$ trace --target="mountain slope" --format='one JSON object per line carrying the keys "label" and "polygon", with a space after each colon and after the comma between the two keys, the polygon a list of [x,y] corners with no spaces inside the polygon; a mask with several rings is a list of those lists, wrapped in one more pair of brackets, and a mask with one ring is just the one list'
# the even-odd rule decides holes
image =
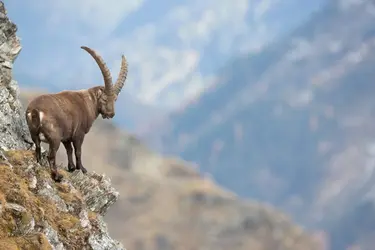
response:
{"label": "mountain slope", "polygon": [[[269,202],[289,213],[298,221],[310,226],[326,229],[331,235],[332,249],[342,249],[354,244],[361,244],[364,234],[354,235],[350,228],[340,226],[344,218],[357,223],[353,226],[361,228],[358,211],[363,207],[372,207],[373,173],[375,169],[373,144],[375,140],[375,104],[373,96],[375,92],[374,78],[375,42],[375,4],[371,1],[338,1],[331,1],[320,11],[312,16],[310,20],[295,31],[258,54],[244,56],[235,60],[220,71],[220,83],[203,94],[184,109],[171,115],[168,120],[143,136],[156,141],[165,154],[177,154],[186,160],[196,162],[203,172],[210,172],[220,184],[242,196]],[[364,217],[371,217],[371,209],[365,209]],[[368,235],[372,230],[362,228]],[[344,238],[338,235],[352,235]]]}

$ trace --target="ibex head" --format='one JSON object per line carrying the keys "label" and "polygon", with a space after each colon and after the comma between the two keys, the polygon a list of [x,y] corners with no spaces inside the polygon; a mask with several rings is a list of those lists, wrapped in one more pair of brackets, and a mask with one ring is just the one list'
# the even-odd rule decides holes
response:
{"label": "ibex head", "polygon": [[114,105],[120,92],[124,85],[127,75],[128,69],[128,65],[124,55],[122,55],[122,61],[121,68],[119,73],[118,78],[114,86],[113,87],[112,81],[112,77],[110,72],[103,59],[93,50],[85,46],[80,47],[85,50],[94,58],[98,65],[102,73],[104,80],[104,86],[99,86],[94,88],[97,102],[98,113],[105,119],[113,118],[115,115],[115,110]]}

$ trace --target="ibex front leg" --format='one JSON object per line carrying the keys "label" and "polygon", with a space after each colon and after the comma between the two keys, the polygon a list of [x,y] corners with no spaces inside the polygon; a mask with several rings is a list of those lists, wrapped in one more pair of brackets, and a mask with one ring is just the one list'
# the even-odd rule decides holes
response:
{"label": "ibex front leg", "polygon": [[56,164],[56,152],[58,151],[60,144],[60,140],[58,139],[49,139],[49,152],[48,159],[51,172],[51,176],[53,180],[60,183],[63,177],[60,173],[59,175]]}
{"label": "ibex front leg", "polygon": [[81,159],[81,149],[84,139],[84,135],[79,135],[81,136],[76,136],[73,141],[73,145],[75,150],[76,162],[76,169],[78,169],[82,170],[83,173],[87,173],[87,170],[83,167]]}
{"label": "ibex front leg", "polygon": [[73,156],[72,158],[73,151],[72,142],[70,141],[66,142],[63,142],[64,147],[65,147],[68,159],[68,171],[71,172],[75,171],[76,167],[73,161]]}

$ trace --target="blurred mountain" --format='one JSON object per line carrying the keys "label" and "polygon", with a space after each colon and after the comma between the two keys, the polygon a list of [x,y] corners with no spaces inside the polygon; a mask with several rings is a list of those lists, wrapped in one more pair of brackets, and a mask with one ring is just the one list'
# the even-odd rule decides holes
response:
{"label": "blurred mountain", "polygon": [[234,60],[220,70],[218,83],[182,109],[173,114],[143,135],[155,148],[166,154],[176,154],[199,165],[201,172],[209,172],[219,184],[233,191],[241,196],[271,203],[291,215],[299,222],[312,228],[321,228],[329,232],[332,249],[341,250],[351,246],[369,247],[375,229],[372,222],[374,217],[375,151],[375,25],[375,6],[372,0],[334,0],[312,15],[310,20],[291,33],[257,54],[245,55]]}
{"label": "blurred mountain", "polygon": [[[108,121],[99,118],[85,138],[82,155],[83,164],[91,172],[103,173],[111,179],[113,185],[120,194],[120,198],[111,208],[105,218],[111,235],[122,242],[127,249],[142,250],[148,249],[161,250],[215,249],[220,250],[234,249],[271,250],[277,249],[300,250],[325,250],[325,235],[318,231],[308,231],[297,225],[288,217],[271,206],[253,201],[244,200],[218,186],[209,176],[201,176],[192,164],[176,158],[163,157],[153,152],[134,136],[123,131]],[[31,98],[44,92],[40,90],[22,89],[20,99],[25,108]],[[66,151],[61,146],[58,151],[57,162],[67,166]],[[43,145],[47,149],[48,145]]]}
{"label": "blurred mountain", "polygon": [[127,131],[131,132],[136,134],[142,132],[144,126],[155,119],[159,119],[159,117],[163,117],[167,112],[161,108],[154,106],[145,104],[141,102],[137,99],[129,94],[125,92],[121,93],[121,97],[116,104],[116,108],[118,111],[113,121],[119,126]]}

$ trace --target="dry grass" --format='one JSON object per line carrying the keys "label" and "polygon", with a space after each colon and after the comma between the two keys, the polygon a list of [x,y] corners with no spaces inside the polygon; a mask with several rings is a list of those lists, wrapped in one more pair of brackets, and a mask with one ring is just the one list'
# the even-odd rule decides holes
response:
{"label": "dry grass", "polygon": [[38,234],[29,235],[21,237],[17,237],[0,239],[0,250],[18,250],[22,249],[33,250],[52,250],[52,249],[47,239],[44,234],[40,233],[36,233]]}
{"label": "dry grass", "polygon": [[[40,234],[23,237],[17,237],[13,235],[20,223],[26,225],[30,222],[32,217],[35,221],[36,226],[41,225],[44,220],[55,230],[59,232],[62,240],[68,248],[73,249],[81,244],[83,240],[87,237],[87,232],[82,228],[78,217],[72,214],[59,211],[54,203],[48,199],[35,194],[32,190],[29,190],[29,185],[26,171],[21,166],[25,167],[28,164],[34,163],[34,156],[32,151],[16,151],[9,151],[5,154],[10,163],[14,166],[13,170],[4,164],[0,163],[0,200],[2,204],[6,203],[14,203],[23,206],[27,212],[17,215],[5,208],[0,215],[0,250],[5,249],[9,250],[16,249],[50,249],[44,236]],[[71,190],[61,183],[54,183],[55,187],[61,196],[67,203],[82,203],[81,196],[70,192]],[[49,169],[38,166],[37,171],[38,179],[50,178]]]}

